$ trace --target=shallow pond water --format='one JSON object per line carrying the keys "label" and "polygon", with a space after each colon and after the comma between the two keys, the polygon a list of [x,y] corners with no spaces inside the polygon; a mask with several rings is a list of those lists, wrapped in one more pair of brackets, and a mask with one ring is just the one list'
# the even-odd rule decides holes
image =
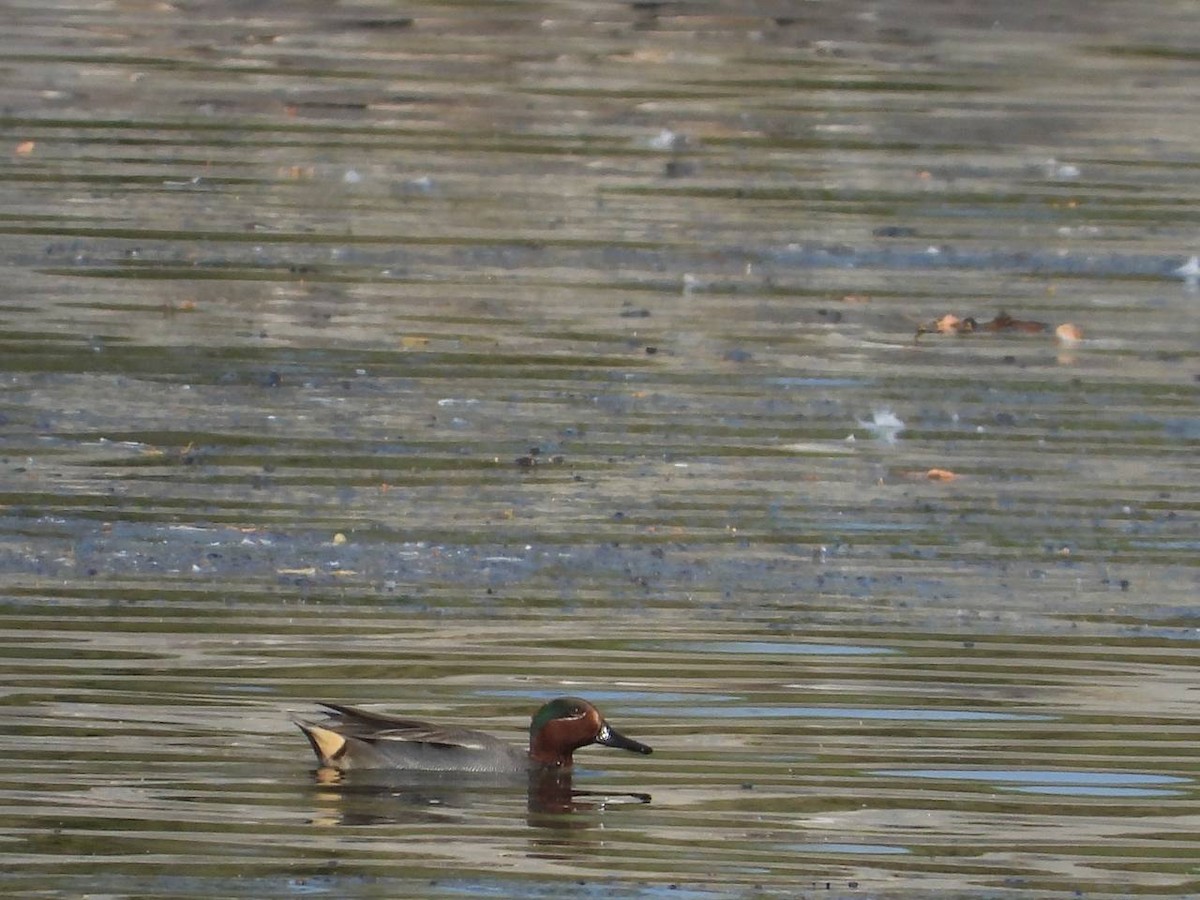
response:
{"label": "shallow pond water", "polygon": [[[733,4],[170,4],[6,5],[0,314],[0,754],[0,888],[6,895],[572,897],[1180,895],[1199,892],[1200,473],[1198,237],[1197,10],[1193,4],[798,4],[770,13]],[[587,748],[568,791],[463,780],[327,781],[291,721],[323,698],[484,728],[520,741],[534,707],[559,693],[586,696],[654,756]],[[980,324],[972,334],[916,334],[947,313]],[[1006,314],[1047,328],[986,330]]]}

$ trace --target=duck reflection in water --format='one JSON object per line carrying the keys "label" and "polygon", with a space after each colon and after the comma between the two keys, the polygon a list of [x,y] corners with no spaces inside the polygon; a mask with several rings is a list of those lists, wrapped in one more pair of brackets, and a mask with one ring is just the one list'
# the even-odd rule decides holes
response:
{"label": "duck reflection in water", "polygon": [[[337,790],[340,798],[401,794],[420,806],[408,808],[410,813],[441,804],[476,787],[520,784],[520,775],[528,778],[528,801],[530,814],[566,813],[616,802],[649,802],[649,795],[577,791],[572,786],[573,752],[592,743],[649,755],[653,749],[618,732],[607,723],[593,704],[578,698],[560,697],[545,704],[532,716],[528,749],[522,749],[484,732],[380,714],[344,705],[326,703],[327,717],[318,721],[297,720],[296,724],[308,739],[319,761],[318,781]],[[374,817],[363,808],[355,818],[363,825]],[[386,818],[395,819],[395,808]]]}

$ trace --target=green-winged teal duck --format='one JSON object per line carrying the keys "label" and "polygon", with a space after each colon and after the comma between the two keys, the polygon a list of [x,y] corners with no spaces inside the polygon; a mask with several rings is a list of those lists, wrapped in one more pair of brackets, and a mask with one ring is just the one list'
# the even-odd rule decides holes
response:
{"label": "green-winged teal duck", "polygon": [[330,712],[326,719],[315,722],[297,720],[296,724],[307,737],[322,766],[346,771],[356,769],[383,769],[495,773],[524,772],[542,769],[570,769],[574,750],[594,743],[644,754],[652,753],[651,747],[622,735],[610,726],[592,704],[579,698],[563,697],[546,702],[532,717],[528,750],[522,749],[483,732],[384,715],[340,704],[321,703]]}

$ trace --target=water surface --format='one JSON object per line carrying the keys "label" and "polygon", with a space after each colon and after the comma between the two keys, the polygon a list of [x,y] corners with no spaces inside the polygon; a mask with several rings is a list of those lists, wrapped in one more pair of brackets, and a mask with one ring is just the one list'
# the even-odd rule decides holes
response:
{"label": "water surface", "polygon": [[[1198,456],[1197,231],[1196,9],[1192,5],[802,4],[773,15],[735,5],[638,4],[188,5],[8,3],[0,180],[0,646],[1,888],[6,895],[588,897],[1184,895],[1200,891]],[[582,750],[571,794],[471,782],[328,783],[290,720],[324,698],[485,728],[521,741],[532,709],[559,693],[588,696],[654,756]],[[1005,312],[1051,331],[913,336],[946,312],[987,322]],[[1073,322],[1083,341],[1059,344],[1051,329]]]}

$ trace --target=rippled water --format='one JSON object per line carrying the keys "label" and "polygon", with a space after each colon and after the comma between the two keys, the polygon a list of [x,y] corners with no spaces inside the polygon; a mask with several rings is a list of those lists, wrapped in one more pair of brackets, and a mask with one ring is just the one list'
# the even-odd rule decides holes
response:
{"label": "rippled water", "polygon": [[[1200,892],[1198,380],[1197,237],[1196,7],[1191,4],[797,4],[778,11],[678,4],[78,4],[4,5],[4,152],[0,157],[0,615],[1,889],[6,895],[538,897],[1180,895]],[[582,750],[571,793],[491,783],[325,781],[290,718],[324,698],[485,728],[518,741],[539,701],[565,692],[589,697],[654,756]],[[1002,314],[1084,332],[1064,345],[1048,331],[914,336],[946,312],[985,323]]]}

